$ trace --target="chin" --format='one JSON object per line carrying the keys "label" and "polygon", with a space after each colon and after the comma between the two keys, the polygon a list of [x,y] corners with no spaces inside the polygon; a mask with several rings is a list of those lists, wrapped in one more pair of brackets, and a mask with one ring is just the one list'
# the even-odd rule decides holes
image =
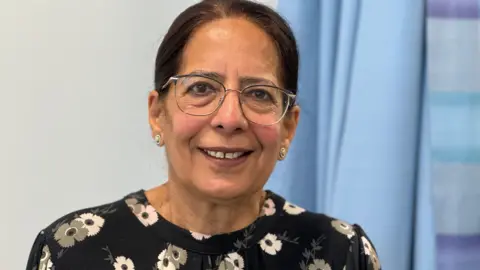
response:
{"label": "chin", "polygon": [[[197,184],[197,190],[203,195],[210,198],[218,200],[228,200],[233,199],[247,195],[252,193],[252,187],[244,185],[239,185],[238,181],[234,181],[225,179],[213,179],[209,181],[203,181]],[[240,184],[245,184],[244,182]]]}

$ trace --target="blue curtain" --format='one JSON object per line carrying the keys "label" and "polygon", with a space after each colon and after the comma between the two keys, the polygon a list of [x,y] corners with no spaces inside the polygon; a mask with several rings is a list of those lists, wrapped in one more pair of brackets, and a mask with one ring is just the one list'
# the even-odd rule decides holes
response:
{"label": "blue curtain", "polygon": [[267,187],[282,194],[288,199],[311,210],[328,214],[362,226],[373,240],[377,249],[384,269],[393,270],[426,270],[435,269],[435,229],[433,223],[430,159],[429,113],[425,88],[425,1],[413,0],[367,1],[357,0],[279,0],[278,10],[291,24],[299,43],[301,58],[298,100],[302,110],[297,135],[285,161],[278,164]]}
{"label": "blue curtain", "polygon": [[436,213],[438,263],[438,270],[480,270],[480,74],[480,13],[478,0],[428,0],[428,13],[428,83],[430,104],[432,149],[432,175]]}

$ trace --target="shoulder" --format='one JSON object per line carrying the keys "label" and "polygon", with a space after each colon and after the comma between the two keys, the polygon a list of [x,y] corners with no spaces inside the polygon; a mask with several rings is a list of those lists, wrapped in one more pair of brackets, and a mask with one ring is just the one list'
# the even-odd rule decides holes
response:
{"label": "shoulder", "polygon": [[346,269],[373,270],[380,270],[380,264],[375,247],[360,224],[350,223],[341,219],[324,214],[312,212],[278,197],[275,201],[277,205],[279,224],[283,224],[278,228],[282,231],[287,231],[290,238],[297,239],[301,247],[303,247],[303,256],[309,257],[307,261],[318,263],[319,267],[324,264],[331,266],[346,266]]}
{"label": "shoulder", "polygon": [[[58,244],[64,247],[69,247],[74,245],[77,240],[89,237],[94,236],[100,233],[107,225],[111,225],[120,219],[128,217],[131,213],[126,203],[126,198],[121,198],[119,200],[101,205],[80,209],[71,212],[60,217],[43,229],[46,238],[52,238],[56,240]],[[75,237],[62,237],[72,235],[75,234]]]}
{"label": "shoulder", "polygon": [[[286,211],[286,213],[282,218],[281,216],[282,222],[286,226],[285,230],[293,232],[297,235],[300,235],[304,242],[303,245],[318,246],[317,248],[321,248],[326,255],[331,254],[338,258],[338,254],[345,254],[349,251],[353,241],[356,239],[359,226],[355,224],[351,224],[343,220],[321,213],[317,213],[305,210],[300,213],[292,215]],[[296,208],[302,209],[302,208],[293,204],[286,202],[287,205],[292,205]]]}
{"label": "shoulder", "polygon": [[[34,242],[28,262],[30,269],[36,267],[48,267],[48,265],[56,265],[56,261],[64,256],[69,257],[78,257],[79,253],[69,251],[75,246],[74,250],[79,251],[83,255],[88,256],[88,250],[92,250],[92,245],[97,246],[100,242],[104,242],[106,238],[113,239],[126,229],[131,228],[136,228],[139,224],[137,219],[133,218],[132,209],[127,205],[128,201],[127,197],[137,193],[133,193],[116,201],[92,207],[85,208],[73,211],[60,217],[41,230]],[[98,249],[104,248],[99,246]]]}
{"label": "shoulder", "polygon": [[[309,211],[295,204],[290,202],[276,194],[271,195],[272,202],[270,207],[275,208],[275,214],[284,228],[301,233],[312,237],[321,236],[336,244],[343,242],[348,244],[352,238],[356,235],[355,227],[359,225],[353,225],[343,220],[321,213],[317,213]],[[268,201],[263,208],[269,207],[270,203]],[[263,211],[268,213],[268,209]]]}
{"label": "shoulder", "polygon": [[300,231],[304,238],[309,241],[303,245],[307,245],[306,252],[307,256],[321,250],[322,258],[317,258],[317,262],[321,265],[320,262],[332,265],[344,265],[345,269],[374,270],[380,270],[381,268],[379,259],[374,245],[360,224],[352,224],[337,218],[323,214],[306,211],[300,215],[296,216],[295,227],[295,231]]}

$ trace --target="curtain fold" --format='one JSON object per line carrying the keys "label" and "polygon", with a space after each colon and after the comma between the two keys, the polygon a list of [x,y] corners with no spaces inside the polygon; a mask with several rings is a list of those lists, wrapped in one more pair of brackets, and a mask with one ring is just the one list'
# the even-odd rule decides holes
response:
{"label": "curtain fold", "polygon": [[430,196],[429,141],[425,135],[428,130],[428,120],[424,100],[424,2],[415,0],[370,1],[354,0],[305,0],[301,1],[279,0],[278,10],[290,23],[298,40],[301,58],[298,97],[301,113],[297,134],[286,160],[278,164],[267,187],[284,195],[290,200],[311,210],[325,213],[363,226],[376,245],[384,269],[401,270],[425,270],[434,269],[434,232]]}

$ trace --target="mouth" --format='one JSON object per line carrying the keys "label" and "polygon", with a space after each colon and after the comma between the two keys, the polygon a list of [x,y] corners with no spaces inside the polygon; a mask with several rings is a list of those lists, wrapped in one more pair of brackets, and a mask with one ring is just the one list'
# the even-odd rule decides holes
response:
{"label": "mouth", "polygon": [[220,160],[234,160],[244,158],[251,154],[254,151],[250,150],[237,148],[238,149],[218,148],[217,149],[211,148],[199,148],[206,156]]}

